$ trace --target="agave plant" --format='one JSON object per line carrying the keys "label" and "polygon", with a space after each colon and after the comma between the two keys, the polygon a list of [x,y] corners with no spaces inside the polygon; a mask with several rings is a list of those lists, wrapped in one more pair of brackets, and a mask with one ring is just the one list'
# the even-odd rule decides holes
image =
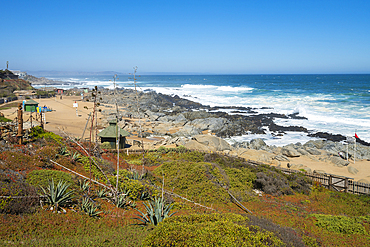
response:
{"label": "agave plant", "polygon": [[122,208],[124,209],[130,207],[135,207],[136,205],[135,203],[128,199],[127,195],[128,193],[124,194],[122,194],[117,196],[115,202],[117,208]]}
{"label": "agave plant", "polygon": [[90,186],[90,182],[86,179],[85,180],[81,181],[83,180],[79,180],[79,185],[80,189],[84,192],[87,192],[89,190]]}
{"label": "agave plant", "polygon": [[145,190],[144,189],[140,195],[139,194],[140,198],[139,199],[143,201],[145,201],[151,199],[151,195],[149,191]]}
{"label": "agave plant", "polygon": [[99,189],[96,194],[97,196],[98,197],[103,199],[108,198],[108,191],[106,189],[102,188],[103,189]]}
{"label": "agave plant", "polygon": [[171,210],[173,206],[174,205],[170,203],[168,204],[162,199],[164,198],[155,198],[153,199],[147,203],[143,203],[145,207],[146,211],[146,213],[144,213],[137,209],[136,210],[142,214],[140,215],[136,215],[140,217],[138,218],[134,218],[142,222],[142,224],[146,225],[146,224],[150,223],[156,226],[157,224],[161,222],[166,218],[171,217],[175,212],[171,214],[170,213]]}
{"label": "agave plant", "polygon": [[58,153],[60,155],[65,156],[69,156],[70,154],[67,148],[68,147],[61,147]]}
{"label": "agave plant", "polygon": [[72,153],[71,157],[73,162],[77,162],[81,160],[81,154],[76,151],[77,152],[72,152]]}
{"label": "agave plant", "polygon": [[54,183],[53,178],[50,182],[49,180],[49,185],[45,188],[41,187],[43,193],[40,195],[46,197],[46,203],[50,206],[50,210],[54,211],[59,211],[61,210],[65,212],[65,210],[63,207],[67,206],[71,201],[73,197],[74,190],[68,191],[67,190],[69,186],[66,182],[62,182],[61,179],[55,187]]}
{"label": "agave plant", "polygon": [[82,200],[80,207],[81,211],[85,213],[91,217],[97,218],[95,217],[100,217],[100,213],[103,213],[103,211],[98,211],[98,207],[94,205],[90,198],[86,197],[85,196]]}
{"label": "agave plant", "polygon": [[147,174],[141,174],[137,171],[135,170],[133,170],[127,174],[127,178],[135,180],[141,180],[146,177],[144,176]]}

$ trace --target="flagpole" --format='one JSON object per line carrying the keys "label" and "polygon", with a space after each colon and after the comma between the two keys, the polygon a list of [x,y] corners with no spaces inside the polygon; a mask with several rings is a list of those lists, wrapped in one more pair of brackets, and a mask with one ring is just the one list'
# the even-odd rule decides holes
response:
{"label": "flagpole", "polygon": [[355,130],[355,142],[354,155],[354,163],[355,165],[356,155],[356,147],[357,137],[356,139],[357,135],[357,132],[356,134],[357,130]]}
{"label": "flagpole", "polygon": [[356,137],[355,139],[355,143],[354,156],[354,163],[355,165],[356,155]]}

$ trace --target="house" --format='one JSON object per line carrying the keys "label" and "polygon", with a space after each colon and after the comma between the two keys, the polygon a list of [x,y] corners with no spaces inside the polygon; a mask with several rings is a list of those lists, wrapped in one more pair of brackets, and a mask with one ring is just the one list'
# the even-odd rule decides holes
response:
{"label": "house", "polygon": [[11,70],[11,71],[15,76],[16,74],[19,78],[23,79],[26,75],[27,77],[27,73],[25,72],[23,72],[19,70]]}
{"label": "house", "polygon": [[130,133],[117,126],[117,121],[114,119],[109,122],[109,126],[99,133],[98,134],[98,135],[101,139],[101,143],[109,143],[109,147],[112,148],[116,148],[117,132],[117,130],[119,130],[120,136],[119,144],[119,148],[121,149],[125,148],[126,142],[126,137],[130,135]]}
{"label": "house", "polygon": [[24,108],[25,112],[34,112],[38,111],[35,109],[37,108],[39,103],[33,100],[29,100],[24,103]]}

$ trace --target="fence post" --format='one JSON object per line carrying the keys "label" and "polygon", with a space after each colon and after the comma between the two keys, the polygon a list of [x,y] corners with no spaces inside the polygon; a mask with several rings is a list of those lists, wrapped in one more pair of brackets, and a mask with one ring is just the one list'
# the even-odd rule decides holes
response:
{"label": "fence post", "polygon": [[344,183],[345,181],[344,186],[345,188],[344,189],[347,194],[348,190],[348,178],[345,178],[345,179]]}
{"label": "fence post", "polygon": [[328,188],[330,191],[332,188],[332,175],[329,175]]}
{"label": "fence post", "polygon": [[22,145],[23,131],[23,116],[22,107],[22,103],[19,103],[18,106],[18,129],[17,136],[19,144],[20,145]]}

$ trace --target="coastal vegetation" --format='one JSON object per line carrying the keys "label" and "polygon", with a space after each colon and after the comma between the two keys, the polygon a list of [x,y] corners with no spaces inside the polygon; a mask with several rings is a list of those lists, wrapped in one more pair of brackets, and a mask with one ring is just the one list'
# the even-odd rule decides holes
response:
{"label": "coastal vegetation", "polygon": [[147,151],[144,155],[140,153],[128,154],[124,152],[119,154],[119,179],[116,175],[117,153],[97,147],[91,156],[87,156],[85,150],[92,150],[90,143],[73,140],[34,127],[24,145],[0,141],[0,245],[51,246],[55,245],[82,246],[286,246],[337,246],[341,245],[368,246],[370,242],[369,197],[331,191],[311,181],[301,174],[287,174],[268,165],[252,163],[244,159],[211,152],[203,152],[187,149],[182,146],[175,148],[162,148]]}

